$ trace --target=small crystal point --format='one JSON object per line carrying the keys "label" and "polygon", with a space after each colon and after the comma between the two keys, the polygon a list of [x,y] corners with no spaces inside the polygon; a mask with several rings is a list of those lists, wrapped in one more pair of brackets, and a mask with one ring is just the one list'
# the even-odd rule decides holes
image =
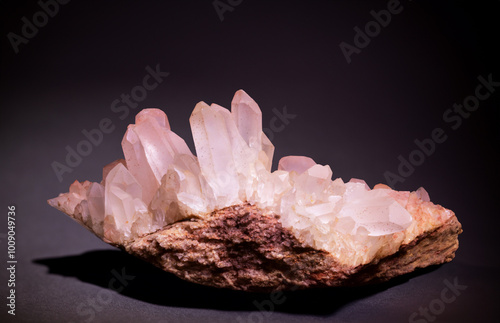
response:
{"label": "small crystal point", "polygon": [[141,110],[136,116],[135,119],[136,124],[140,124],[145,121],[150,120],[151,118],[155,119],[159,126],[166,129],[171,130],[170,125],[167,116],[162,110],[155,108],[149,108]]}
{"label": "small crystal point", "polygon": [[127,167],[125,159],[119,159],[110,163],[103,167],[102,176],[102,180],[101,184],[105,186],[105,180],[110,171],[119,163],[123,164],[126,168]]}
{"label": "small crystal point", "polygon": [[249,147],[253,148],[259,151],[261,150],[262,142],[262,114],[260,109],[256,102],[245,92],[242,90],[238,90],[233,98],[231,106],[231,113],[241,136],[245,141]]}
{"label": "small crystal point", "polygon": [[426,202],[430,202],[430,198],[428,192],[422,187],[420,187],[416,192],[417,196],[422,200]]}
{"label": "small crystal point", "polygon": [[98,183],[92,183],[89,188],[87,192],[86,200],[88,201],[88,210],[90,215],[91,223],[89,226],[99,236],[103,236],[103,224],[105,212],[105,206],[104,202],[105,198],[105,191],[104,186]]}
{"label": "small crystal point", "polygon": [[143,214],[147,213],[147,207],[142,200],[142,188],[133,175],[129,172],[125,166],[119,163],[111,170],[106,178],[106,184],[104,197],[105,203],[105,219],[109,219],[104,226],[104,231],[110,232],[114,235],[110,239],[118,239],[118,242],[122,242],[133,237],[131,227],[136,220],[138,214]]}
{"label": "small crystal point", "polygon": [[122,145],[126,161],[127,166],[131,173],[137,180],[143,189],[143,195],[142,199],[147,203],[151,201],[159,186],[162,178],[167,172],[174,159],[177,154],[192,154],[184,140],[170,130],[170,126],[167,118],[164,112],[158,109],[144,109],[136,116],[136,125],[129,125],[126,133],[122,141]]}
{"label": "small crystal point", "polygon": [[300,174],[304,172],[308,169],[317,164],[312,158],[303,156],[287,156],[280,159],[278,167],[278,170],[283,170],[291,172],[294,171]]}

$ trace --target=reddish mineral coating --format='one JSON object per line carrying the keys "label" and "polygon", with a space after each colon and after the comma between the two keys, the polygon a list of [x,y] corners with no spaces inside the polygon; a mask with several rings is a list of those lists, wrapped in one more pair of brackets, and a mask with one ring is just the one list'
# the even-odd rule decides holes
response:
{"label": "reddish mineral coating", "polygon": [[266,213],[254,206],[246,204],[221,209],[205,219],[196,218],[171,224],[163,229],[138,239],[123,247],[126,251],[186,280],[205,285],[240,290],[265,292],[299,288],[359,285],[385,281],[397,276],[431,265],[440,264],[451,261],[458,247],[458,236],[462,231],[461,225],[454,215],[435,228],[424,232],[407,244],[403,244],[396,253],[381,259],[376,259],[367,265],[349,266],[341,264],[328,252],[309,247],[295,237],[289,230],[282,227],[278,215]]}

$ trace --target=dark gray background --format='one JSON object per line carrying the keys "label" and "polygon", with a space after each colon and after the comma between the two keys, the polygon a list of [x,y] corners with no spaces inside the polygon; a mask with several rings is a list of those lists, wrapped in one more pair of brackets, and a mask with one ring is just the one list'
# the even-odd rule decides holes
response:
{"label": "dark gray background", "polygon": [[[6,262],[7,205],[17,206],[17,316],[7,315],[7,306],[0,306],[0,322],[43,322],[407,322],[411,314],[439,298],[447,279],[468,287],[436,317],[436,322],[497,322],[499,258],[497,254],[498,235],[499,125],[499,93],[494,93],[454,131],[443,119],[443,113],[475,92],[478,76],[492,73],[494,81],[500,79],[495,63],[498,58],[499,1],[474,4],[464,1],[401,1],[403,9],[348,65],[339,47],[340,42],[353,43],[355,25],[363,28],[372,18],[369,11],[385,9],[388,1],[243,1],[220,21],[211,1],[72,1],[62,6],[57,14],[15,55],[6,35],[10,32],[20,33],[23,15],[30,19],[40,9],[35,1],[0,1],[1,35],[0,91],[2,151],[1,195],[4,220],[0,221],[1,261]],[[67,190],[73,179],[100,181],[102,166],[122,156],[120,141],[128,125],[141,107],[159,107],[168,114],[172,128],[193,147],[188,118],[198,100],[229,106],[234,92],[242,87],[261,105],[264,127],[269,127],[275,109],[296,115],[282,131],[274,132],[275,161],[288,154],[305,155],[332,167],[335,177],[365,179],[370,186],[385,181],[385,171],[397,172],[399,154],[406,157],[416,148],[414,140],[428,138],[433,129],[441,126],[449,137],[403,182],[395,186],[400,190],[414,190],[423,185],[433,201],[455,211],[464,228],[456,258],[451,263],[419,272],[380,286],[355,289],[332,289],[286,293],[283,304],[275,305],[273,311],[260,312],[255,304],[266,304],[270,296],[213,289],[189,284],[111,248],[64,215],[48,206],[45,200]],[[102,118],[110,118],[116,128],[60,183],[51,168],[52,161],[64,162],[66,145],[74,147],[83,139],[82,130],[95,128]],[[171,74],[123,121],[110,108],[112,101],[141,83],[146,67],[158,65]],[[119,294],[107,287],[114,269],[135,276]],[[0,294],[5,303],[7,295],[7,271],[0,270]],[[88,302],[98,302],[93,311]]]}

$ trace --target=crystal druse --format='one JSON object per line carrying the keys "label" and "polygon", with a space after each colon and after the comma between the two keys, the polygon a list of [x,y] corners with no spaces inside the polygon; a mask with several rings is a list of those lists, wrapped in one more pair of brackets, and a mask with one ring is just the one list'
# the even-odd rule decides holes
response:
{"label": "crystal druse", "polygon": [[281,158],[277,171],[271,171],[274,147],[262,130],[262,113],[256,102],[240,89],[234,96],[230,111],[216,104],[198,103],[191,115],[190,122],[197,154],[191,152],[185,141],[171,130],[167,116],[160,109],[144,109],[136,117],[135,124],[129,125],[122,142],[124,157],[104,167],[102,183],[74,181],[68,192],[48,201],[50,205],[66,213],[106,242],[116,246],[184,279],[207,285],[245,290],[267,291],[291,288],[354,285],[383,281],[419,268],[451,261],[458,246],[458,235],[463,229],[452,211],[431,202],[427,193],[422,187],[415,191],[396,191],[380,183],[372,189],[362,180],[355,179],[345,182],[340,178],[332,180],[332,169],[327,165],[319,165],[310,157],[290,156]]}

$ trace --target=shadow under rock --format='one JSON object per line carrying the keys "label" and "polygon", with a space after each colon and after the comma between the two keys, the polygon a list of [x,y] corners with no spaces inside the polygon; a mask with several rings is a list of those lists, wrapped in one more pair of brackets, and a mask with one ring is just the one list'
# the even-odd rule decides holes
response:
{"label": "shadow under rock", "polygon": [[[109,285],[112,280],[115,289],[120,288],[121,294],[138,300],[154,304],[167,306],[242,311],[276,311],[290,313],[297,313],[323,315],[331,314],[347,304],[370,296],[407,281],[411,278],[434,270],[440,266],[434,266],[399,277],[385,283],[360,287],[340,288],[329,288],[288,291],[275,295],[275,300],[279,300],[280,305],[271,303],[271,294],[263,293],[254,293],[221,289],[199,285],[182,280],[122,251],[116,250],[102,250],[87,252],[80,255],[54,258],[36,259],[35,263],[47,266],[50,273],[70,277],[75,277],[81,281],[116,291]],[[121,281],[126,283],[120,283],[118,276],[123,276]]]}

